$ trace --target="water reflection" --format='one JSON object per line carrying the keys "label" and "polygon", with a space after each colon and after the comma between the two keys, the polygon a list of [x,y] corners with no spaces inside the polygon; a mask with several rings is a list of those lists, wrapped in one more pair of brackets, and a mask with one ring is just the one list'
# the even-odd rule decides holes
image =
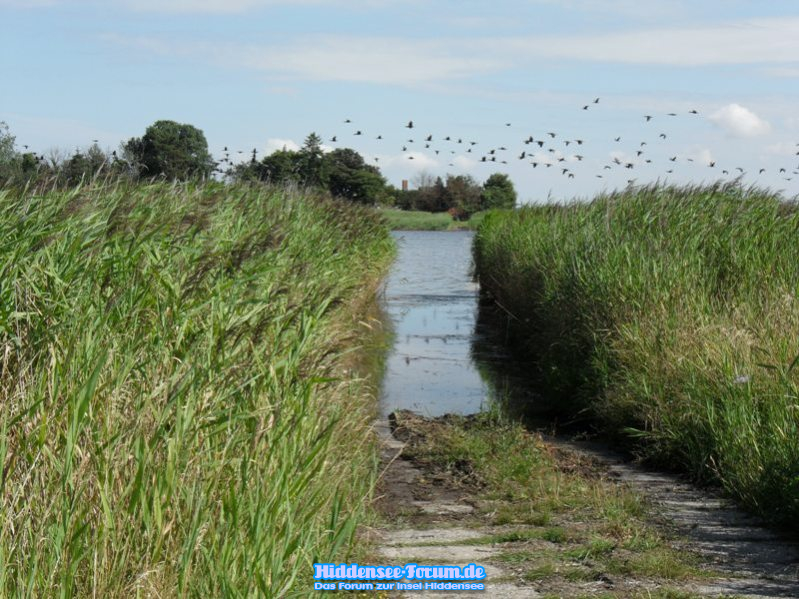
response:
{"label": "water reflection", "polygon": [[409,409],[428,416],[436,416],[448,413],[470,414],[480,411],[496,400],[507,413],[516,416],[531,415],[531,408],[545,405],[532,390],[530,365],[516,363],[505,350],[504,333],[514,322],[490,305],[480,303],[478,286],[473,282],[471,254],[473,232],[395,232],[400,252],[387,284],[383,305],[392,321],[395,335],[393,348],[388,356],[380,408],[385,416],[396,408]]}
{"label": "water reflection", "polygon": [[394,325],[395,341],[388,358],[383,384],[381,407],[385,415],[398,408],[413,410],[425,415],[436,416],[446,413],[475,413],[484,406],[489,391],[473,362],[471,345],[475,326],[478,289],[471,276],[471,247],[473,232],[395,232],[399,247],[399,254],[387,284],[385,295],[385,308]]}

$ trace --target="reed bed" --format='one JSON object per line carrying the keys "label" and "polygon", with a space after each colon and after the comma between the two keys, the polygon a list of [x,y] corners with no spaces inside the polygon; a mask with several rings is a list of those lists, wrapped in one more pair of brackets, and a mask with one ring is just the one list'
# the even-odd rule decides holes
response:
{"label": "reed bed", "polygon": [[387,228],[368,210],[284,190],[220,185],[96,185],[42,194],[0,191],[0,439],[2,527],[0,531],[0,596],[133,597],[306,596],[312,561],[338,559],[347,555],[375,477],[375,454],[369,429],[373,403],[371,387],[352,373],[353,349],[366,329],[359,322],[394,254]]}
{"label": "reed bed", "polygon": [[799,513],[799,215],[796,204],[772,192],[730,184],[693,187],[649,186],[602,195],[588,203],[529,206],[517,211],[489,214],[475,239],[474,254],[481,287],[502,307],[513,325],[508,327],[516,352],[530,360],[553,402],[569,415],[588,414],[609,431],[634,438],[646,457],[685,470],[700,479],[716,481],[746,506],[772,520],[797,528]]}

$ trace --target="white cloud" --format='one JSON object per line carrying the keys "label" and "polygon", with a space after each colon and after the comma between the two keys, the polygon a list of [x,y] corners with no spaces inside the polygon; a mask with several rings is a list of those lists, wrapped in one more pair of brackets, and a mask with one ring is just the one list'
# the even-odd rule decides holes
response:
{"label": "white cloud", "polygon": [[470,171],[477,165],[476,161],[465,156],[459,155],[452,160],[453,165],[458,168],[465,171]]}
{"label": "white cloud", "polygon": [[779,142],[774,144],[770,145],[765,148],[766,153],[777,156],[796,156],[799,151],[799,144],[792,142]]}
{"label": "white cloud", "polygon": [[386,168],[399,167],[408,168],[416,172],[423,171],[428,171],[435,172],[440,166],[439,162],[430,156],[424,153],[416,151],[412,151],[397,155],[380,156],[379,165]]}
{"label": "white cloud", "polygon": [[799,68],[795,67],[772,67],[763,69],[763,73],[770,76],[781,78],[799,78]]}
{"label": "white cloud", "polygon": [[235,64],[265,71],[283,73],[313,80],[348,81],[408,85],[465,77],[501,68],[500,60],[472,56],[445,42],[396,38],[323,36],[299,40],[293,44],[270,47],[229,47],[221,53],[225,60]]}
{"label": "white cloud", "polygon": [[297,151],[300,149],[300,145],[290,139],[269,138],[266,143],[265,153],[268,155],[276,151],[283,150]]}
{"label": "white cloud", "polygon": [[716,162],[710,149],[706,148],[702,148],[700,149],[696,149],[692,151],[685,155],[686,160],[692,161],[698,165],[708,165],[712,162]]}
{"label": "white cloud", "polygon": [[748,109],[736,103],[732,103],[721,108],[709,116],[710,120],[732,135],[740,137],[754,137],[768,133],[771,129],[770,124]]}
{"label": "white cloud", "polygon": [[584,36],[559,36],[497,40],[493,42],[494,46],[504,45],[507,51],[514,50],[536,60],[554,58],[617,63],[686,66],[773,63],[796,63],[799,55],[799,18],[768,18],[731,22],[711,26],[638,30],[611,34]]}

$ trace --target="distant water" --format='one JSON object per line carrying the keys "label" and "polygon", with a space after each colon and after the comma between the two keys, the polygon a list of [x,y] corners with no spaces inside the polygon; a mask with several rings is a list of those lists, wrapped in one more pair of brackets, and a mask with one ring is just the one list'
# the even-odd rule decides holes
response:
{"label": "distant water", "polygon": [[399,253],[387,283],[384,305],[394,325],[395,342],[389,356],[382,389],[381,410],[385,416],[395,409],[409,409],[427,416],[436,416],[448,413],[468,414],[478,412],[486,402],[488,390],[471,356],[477,309],[478,287],[471,277],[471,247],[473,231],[459,232],[394,232],[399,246]]}

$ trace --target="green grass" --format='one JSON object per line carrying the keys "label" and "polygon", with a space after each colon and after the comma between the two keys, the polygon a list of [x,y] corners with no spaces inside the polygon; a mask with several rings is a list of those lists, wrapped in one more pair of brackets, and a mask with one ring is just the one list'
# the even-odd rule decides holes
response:
{"label": "green grass", "polygon": [[384,216],[391,230],[426,230],[435,231],[469,229],[476,228],[482,220],[484,212],[475,213],[468,221],[456,221],[446,212],[430,213],[432,212],[402,210],[389,208],[379,209],[380,214]]}
{"label": "green grass", "polygon": [[490,213],[475,237],[474,255],[481,286],[507,313],[514,348],[532,362],[547,392],[573,415],[585,409],[608,429],[634,437],[651,458],[680,466],[697,477],[717,480],[735,497],[767,518],[794,526],[799,522],[799,283],[799,214],[796,205],[766,191],[731,186],[633,188],[584,203],[527,207],[512,213]]}
{"label": "green grass", "polygon": [[[447,416],[444,420],[426,421],[399,416],[398,424],[411,434],[402,454],[427,470],[461,479],[461,496],[471,496],[479,507],[483,524],[503,525],[506,530],[459,542],[463,545],[493,545],[501,548],[498,560],[525,570],[524,578],[536,581],[559,578],[574,582],[597,579],[602,574],[621,574],[628,578],[654,578],[660,580],[681,580],[706,577],[711,573],[698,569],[696,556],[690,551],[672,549],[665,533],[654,524],[652,512],[631,490],[584,468],[575,468],[576,455],[553,454],[538,435],[530,434],[521,424],[510,422],[494,412],[468,417]],[[466,464],[469,475],[462,476]]]}
{"label": "green grass", "polygon": [[40,196],[0,191],[0,428],[2,527],[0,531],[0,596],[129,597],[306,596],[313,561],[345,558],[371,492],[376,469],[372,434],[373,388],[360,376],[356,348],[368,330],[359,321],[394,253],[388,232],[371,211],[276,189],[161,184],[86,188]]}

